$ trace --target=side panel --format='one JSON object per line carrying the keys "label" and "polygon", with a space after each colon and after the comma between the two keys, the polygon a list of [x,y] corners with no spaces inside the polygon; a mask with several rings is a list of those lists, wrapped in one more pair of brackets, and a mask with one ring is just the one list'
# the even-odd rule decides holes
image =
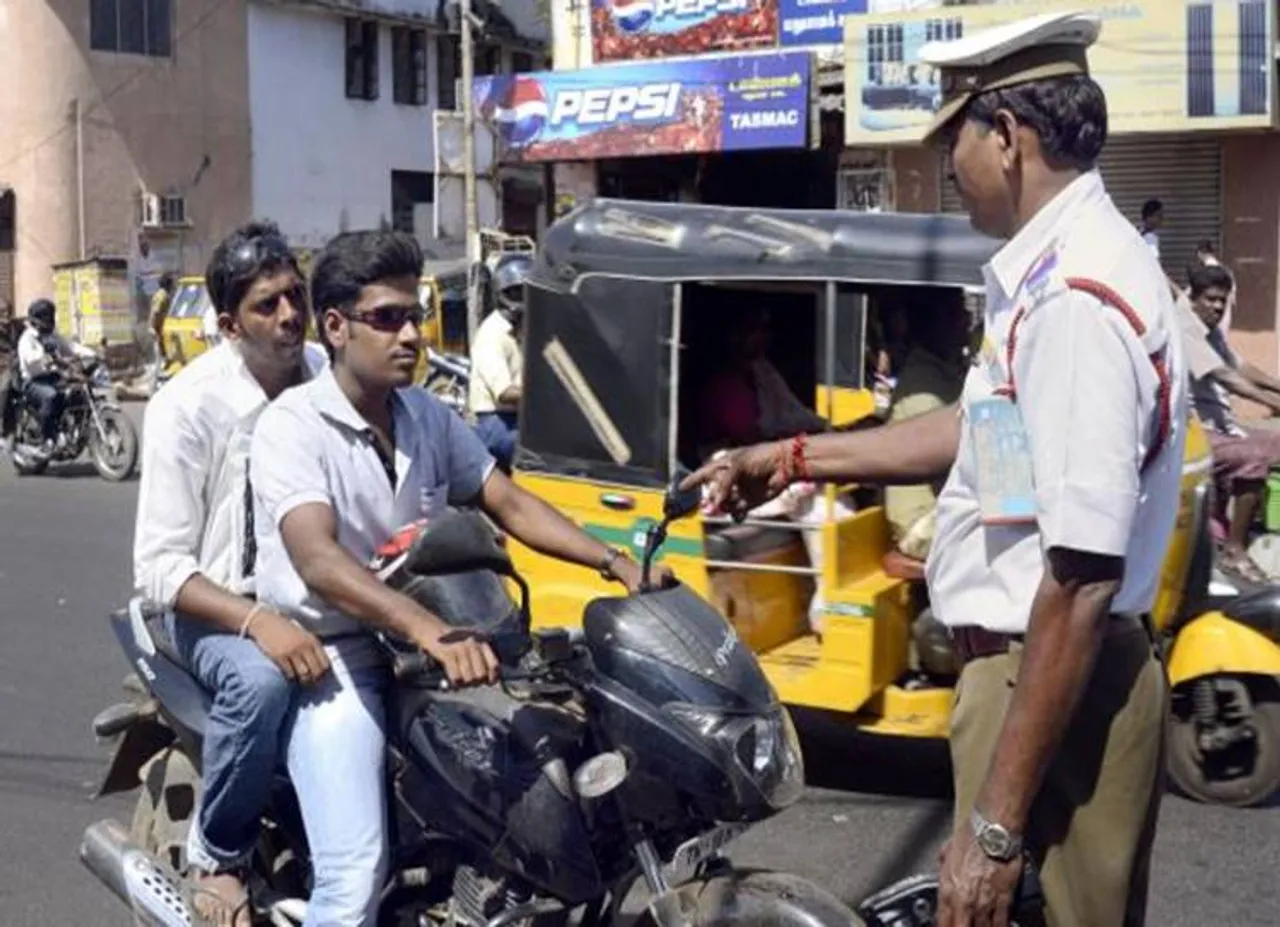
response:
{"label": "side panel", "polygon": [[[565,476],[516,471],[516,483],[558,509],[604,543],[622,548],[638,559],[642,552],[645,530],[661,517],[663,491],[658,489],[597,482]],[[618,594],[619,586],[602,578],[597,572],[563,563],[534,552],[513,540],[508,541],[515,565],[530,584],[534,627],[580,626],[584,605],[595,597]],[[671,525],[667,542],[656,560],[668,564],[685,584],[704,598],[709,594],[703,551],[701,518],[692,517]]]}
{"label": "side panel", "polygon": [[1218,674],[1245,675],[1280,675],[1280,646],[1263,635],[1216,612],[1210,612],[1189,623],[1178,633],[1167,659],[1169,680],[1173,686],[1204,676]]}

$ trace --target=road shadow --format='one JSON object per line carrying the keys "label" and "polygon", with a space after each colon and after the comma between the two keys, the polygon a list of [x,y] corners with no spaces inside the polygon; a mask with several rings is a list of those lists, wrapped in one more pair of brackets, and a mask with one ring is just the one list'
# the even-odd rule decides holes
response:
{"label": "road shadow", "polygon": [[950,760],[946,741],[903,737],[872,736],[858,730],[849,716],[815,709],[790,708],[804,753],[807,784],[820,788],[910,798],[949,800],[953,794]]}

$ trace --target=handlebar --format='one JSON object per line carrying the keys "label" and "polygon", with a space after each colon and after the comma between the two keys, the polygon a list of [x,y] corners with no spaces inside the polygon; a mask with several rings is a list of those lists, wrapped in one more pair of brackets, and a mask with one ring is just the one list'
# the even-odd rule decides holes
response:
{"label": "handlebar", "polygon": [[[542,634],[505,634],[490,636],[474,635],[490,645],[500,663],[500,682],[531,681],[547,677],[572,649],[569,645],[570,636],[562,632],[549,632]],[[451,686],[440,663],[423,651],[415,649],[410,651],[397,650],[392,659],[392,673],[396,683],[411,682],[424,687],[448,690]],[[564,653],[547,654],[544,646],[540,665],[530,669],[515,665],[525,654],[529,653],[535,643],[546,643],[553,641],[559,645],[556,649]]]}

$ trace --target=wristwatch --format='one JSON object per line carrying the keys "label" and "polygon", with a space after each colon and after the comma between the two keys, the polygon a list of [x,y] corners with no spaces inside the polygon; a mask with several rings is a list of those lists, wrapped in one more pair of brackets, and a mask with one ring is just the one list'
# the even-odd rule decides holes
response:
{"label": "wristwatch", "polygon": [[599,567],[599,572],[603,579],[612,581],[618,578],[614,571],[614,566],[620,557],[626,556],[620,548],[611,547],[601,561]]}
{"label": "wristwatch", "polygon": [[1018,856],[1022,849],[1022,837],[1014,835],[1004,826],[987,819],[975,808],[971,813],[970,822],[977,845],[988,858],[1001,862],[1007,862]]}

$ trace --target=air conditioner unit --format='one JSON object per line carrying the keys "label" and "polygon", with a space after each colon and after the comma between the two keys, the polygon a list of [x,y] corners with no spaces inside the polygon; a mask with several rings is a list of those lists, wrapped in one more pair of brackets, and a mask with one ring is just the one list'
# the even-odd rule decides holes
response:
{"label": "air conditioner unit", "polygon": [[139,224],[144,228],[157,228],[162,226],[161,197],[155,194],[143,193],[140,197],[140,211]]}

